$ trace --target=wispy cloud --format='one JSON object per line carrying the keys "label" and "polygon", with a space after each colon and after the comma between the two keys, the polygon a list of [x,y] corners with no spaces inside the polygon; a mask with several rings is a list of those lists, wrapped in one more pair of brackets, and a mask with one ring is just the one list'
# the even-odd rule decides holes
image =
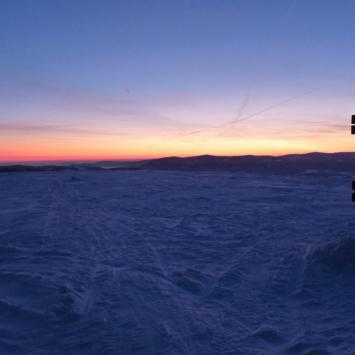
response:
{"label": "wispy cloud", "polygon": [[5,82],[3,79],[0,83],[0,101],[5,108],[11,102],[11,110],[17,112],[19,108],[22,114],[25,109],[31,110],[34,106],[37,112],[52,115],[56,113],[63,113],[62,117],[57,119],[65,121],[68,117],[75,115],[77,121],[84,120],[88,122],[98,120],[105,122],[149,123],[151,125],[158,124],[163,127],[168,126],[181,126],[182,122],[179,121],[160,113],[152,104],[147,102],[144,98],[135,96],[128,87],[115,93],[104,93],[88,89],[75,89],[58,86],[39,81],[11,82]]}
{"label": "wispy cloud", "polygon": [[49,125],[38,125],[18,124],[4,123],[0,123],[0,132],[5,133],[20,133],[18,132],[27,133],[39,133],[52,134],[59,133],[81,135],[99,135],[122,136],[130,136],[130,134],[125,132],[121,132],[106,130],[90,129],[74,127],[69,126]]}

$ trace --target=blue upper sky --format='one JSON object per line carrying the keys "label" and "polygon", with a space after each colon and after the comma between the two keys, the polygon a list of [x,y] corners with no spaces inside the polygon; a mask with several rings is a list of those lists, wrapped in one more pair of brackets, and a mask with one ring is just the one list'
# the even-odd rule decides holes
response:
{"label": "blue upper sky", "polygon": [[[48,157],[66,155],[65,144],[75,150],[74,140],[80,145],[78,156],[94,154],[82,148],[92,140],[108,139],[107,148],[98,147],[97,155],[137,156],[142,155],[164,155],[164,151],[183,155],[197,153],[244,153],[253,143],[245,140],[259,138],[259,152],[296,151],[326,149],[325,143],[317,146],[306,143],[316,139],[342,139],[351,111],[355,111],[355,28],[354,24],[355,2],[351,0],[221,0],[217,1],[151,0],[140,1],[76,0],[0,0],[0,137],[3,141],[4,156],[16,156],[20,142],[35,142],[41,147],[48,147]],[[346,148],[351,151],[351,141],[345,136]],[[129,151],[129,142],[133,143],[135,150]]]}

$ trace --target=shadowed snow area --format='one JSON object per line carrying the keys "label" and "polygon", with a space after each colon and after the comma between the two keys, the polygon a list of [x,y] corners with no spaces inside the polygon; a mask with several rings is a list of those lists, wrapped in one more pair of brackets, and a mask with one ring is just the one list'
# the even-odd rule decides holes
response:
{"label": "shadowed snow area", "polygon": [[351,202],[351,175],[306,175],[284,176],[222,172],[179,172],[141,171],[40,172],[19,174],[1,174],[0,182],[0,354],[8,355],[25,354],[93,354],[197,354],[314,354],[355,354],[355,259],[354,206]]}

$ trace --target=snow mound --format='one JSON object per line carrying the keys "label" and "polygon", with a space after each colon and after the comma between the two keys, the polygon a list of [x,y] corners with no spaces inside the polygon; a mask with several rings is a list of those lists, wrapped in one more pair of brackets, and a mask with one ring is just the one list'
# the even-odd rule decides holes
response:
{"label": "snow mound", "polygon": [[312,265],[317,266],[325,271],[334,272],[346,272],[355,273],[355,238],[347,237],[327,244],[319,247],[314,250],[310,257]]}

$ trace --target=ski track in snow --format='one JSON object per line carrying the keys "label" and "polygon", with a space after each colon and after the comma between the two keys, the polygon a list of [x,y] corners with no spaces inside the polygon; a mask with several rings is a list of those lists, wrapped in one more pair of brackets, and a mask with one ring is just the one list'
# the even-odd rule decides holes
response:
{"label": "ski track in snow", "polygon": [[321,246],[354,236],[354,206],[351,202],[350,177],[344,175],[284,176],[218,172],[164,172],[152,171],[84,172],[5,174],[0,175],[0,354],[8,355],[25,354],[231,354],[355,354],[355,270],[322,269],[322,261],[333,257],[331,252],[324,252]]}

